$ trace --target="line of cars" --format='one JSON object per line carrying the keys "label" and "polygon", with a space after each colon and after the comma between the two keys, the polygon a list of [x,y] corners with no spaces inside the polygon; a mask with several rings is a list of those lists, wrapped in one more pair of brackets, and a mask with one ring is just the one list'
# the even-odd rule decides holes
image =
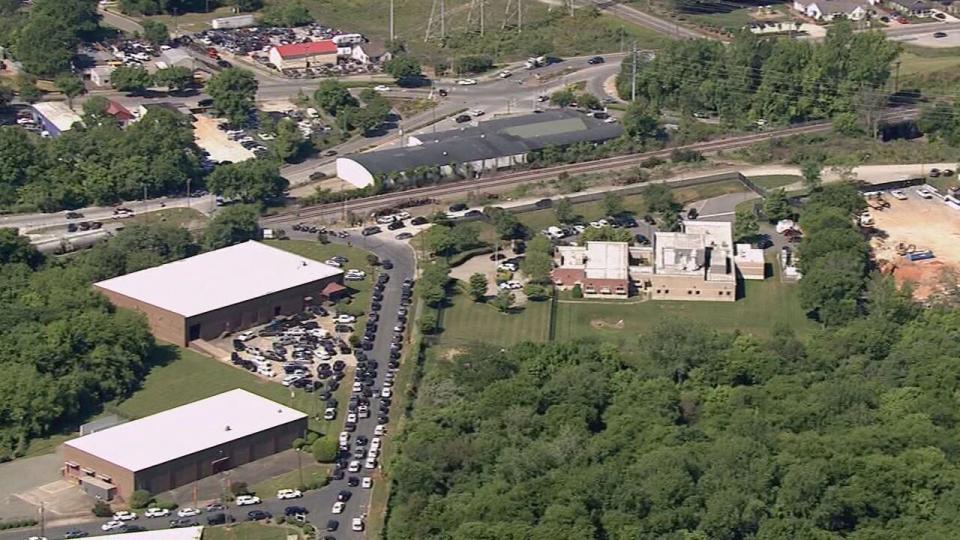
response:
{"label": "line of cars", "polygon": [[[337,458],[330,479],[334,481],[346,480],[347,487],[371,488],[373,480],[368,476],[360,478],[360,474],[377,468],[381,450],[382,437],[386,432],[393,395],[393,387],[401,356],[409,306],[412,302],[413,279],[406,279],[401,285],[401,294],[396,323],[391,329],[383,328],[381,316],[383,296],[391,276],[385,272],[378,275],[371,300],[370,311],[361,343],[362,347],[354,352],[357,363],[343,431],[339,434]],[[389,358],[380,388],[376,388],[381,362],[368,355],[379,332],[393,331],[389,349]],[[348,488],[338,492],[337,499],[331,507],[331,517],[326,524],[326,532],[335,532],[341,526],[337,517],[345,512],[353,494]],[[361,420],[374,417],[376,421],[372,436],[356,434]],[[352,516],[350,522],[351,530],[361,532],[365,529],[364,514]]]}

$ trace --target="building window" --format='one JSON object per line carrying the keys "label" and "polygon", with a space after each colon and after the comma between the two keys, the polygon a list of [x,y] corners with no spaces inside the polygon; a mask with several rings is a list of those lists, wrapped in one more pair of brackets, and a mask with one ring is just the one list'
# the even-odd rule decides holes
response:
{"label": "building window", "polygon": [[723,291],[719,291],[718,295],[719,294],[721,296],[725,295],[724,294],[724,292]]}
{"label": "building window", "polygon": [[696,295],[700,295],[701,291],[700,290],[696,290],[696,294],[695,292]]}
{"label": "building window", "polygon": [[282,306],[275,306],[273,310],[273,316],[275,317],[280,315],[282,311]]}
{"label": "building window", "polygon": [[692,290],[688,290],[688,295],[692,295],[693,293],[693,291]]}

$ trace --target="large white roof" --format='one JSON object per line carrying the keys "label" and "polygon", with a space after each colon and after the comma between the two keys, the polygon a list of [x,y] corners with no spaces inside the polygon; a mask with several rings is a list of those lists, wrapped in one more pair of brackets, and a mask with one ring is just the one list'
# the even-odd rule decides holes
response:
{"label": "large white roof", "polygon": [[77,114],[64,102],[40,102],[33,104],[33,108],[61,131],[66,131],[71,129],[74,123],[82,121],[81,117]]}
{"label": "large white roof", "polygon": [[241,389],[236,389],[65,442],[64,444],[98,457],[131,471],[140,471],[203,450],[221,445],[308,416],[303,413]]}
{"label": "large white roof", "polygon": [[203,530],[204,526],[191,527],[151,530],[132,533],[126,533],[97,536],[97,540],[112,540],[116,539],[129,540],[201,540]]}
{"label": "large white roof", "polygon": [[254,241],[250,241],[100,282],[96,286],[186,317],[194,316],[342,273],[340,269]]}

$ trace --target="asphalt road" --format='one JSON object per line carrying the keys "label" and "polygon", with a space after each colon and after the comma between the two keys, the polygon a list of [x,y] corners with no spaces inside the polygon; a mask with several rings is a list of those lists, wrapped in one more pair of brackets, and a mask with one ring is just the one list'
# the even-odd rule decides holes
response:
{"label": "asphalt road", "polygon": [[[287,506],[302,506],[308,510],[307,520],[319,528],[318,539],[330,533],[339,540],[359,540],[365,538],[364,534],[349,530],[352,517],[366,515],[372,490],[348,487],[346,478],[370,476],[371,471],[363,469],[359,473],[347,474],[344,480],[333,481],[322,489],[307,492],[301,499],[281,500],[273,498],[273,494],[260,494],[263,500],[262,504],[229,508],[226,513],[243,522],[250,510],[265,510],[276,516],[283,515]],[[413,251],[408,244],[388,238],[385,232],[378,236],[364,237],[354,231],[349,239],[329,238],[334,243],[347,243],[372,252],[382,259],[390,259],[395,267],[389,271],[390,279],[385,288],[378,331],[373,350],[368,352],[368,357],[379,361],[378,378],[374,387],[378,393],[384,380],[393,328],[398,323],[397,310],[400,306],[400,290],[403,279],[415,277],[415,259]],[[93,536],[113,534],[117,531],[103,532],[100,527],[108,519],[92,518],[88,521],[66,525],[47,526],[42,534],[51,540],[60,540],[67,530],[79,529]],[[0,540],[24,540],[32,536],[40,536],[39,527],[0,532]],[[372,439],[377,422],[375,413],[369,419],[359,419],[356,432],[352,433],[351,442],[360,434]],[[149,530],[166,529],[175,516],[148,519],[141,516],[135,523]],[[343,513],[338,516],[330,512],[340,490],[348,490],[353,493]],[[329,519],[339,520],[339,530],[334,533],[323,532]],[[391,409],[388,431],[402,412],[394,405]],[[315,239],[315,235],[303,234],[288,229],[291,237],[299,239]],[[199,524],[206,525],[206,514],[195,517]],[[376,412],[377,399],[371,399],[371,413]],[[340,411],[346,411],[346,404],[340,404]],[[396,388],[394,401],[397,393],[406,389]],[[385,444],[393,444],[391,436]],[[201,508],[209,502],[203,500]],[[345,380],[342,384],[353,384]]]}
{"label": "asphalt road", "polygon": [[646,28],[676,39],[690,39],[701,38],[716,39],[711,36],[683,26],[671,21],[657,17],[634,8],[611,0],[589,0],[600,10],[614,17]]}
{"label": "asphalt road", "polygon": [[[17,214],[0,216],[0,227],[10,227],[24,229],[42,228],[61,225],[65,227],[70,222],[78,223],[82,221],[112,221],[114,213],[114,207],[89,207],[76,210],[84,217],[70,220],[66,219],[66,212]],[[190,207],[209,214],[215,207],[214,197],[209,195],[204,197],[190,198],[185,197],[152,199],[144,201],[134,201],[123,203],[124,207],[131,209],[135,213],[158,210],[164,208]]]}

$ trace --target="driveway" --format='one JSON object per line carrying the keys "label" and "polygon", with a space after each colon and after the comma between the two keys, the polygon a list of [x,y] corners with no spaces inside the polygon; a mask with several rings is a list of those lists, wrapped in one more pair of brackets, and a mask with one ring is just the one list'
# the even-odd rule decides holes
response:
{"label": "driveway", "polygon": [[759,198],[758,194],[752,192],[742,192],[727,194],[691,203],[688,207],[696,208],[699,213],[698,219],[704,220],[717,221],[733,222],[734,220],[736,206],[743,202]]}

